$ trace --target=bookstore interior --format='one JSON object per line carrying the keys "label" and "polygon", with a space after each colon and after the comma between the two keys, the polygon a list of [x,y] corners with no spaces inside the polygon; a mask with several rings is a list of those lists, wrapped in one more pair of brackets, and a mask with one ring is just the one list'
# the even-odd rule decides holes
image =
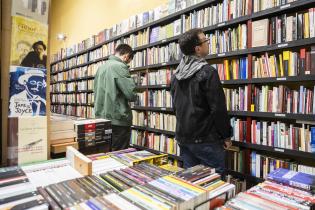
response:
{"label": "bookstore interior", "polygon": [[1,28],[1,80],[0,209],[9,210],[34,209],[67,209],[176,210],[315,210],[315,0],[92,0],[1,0],[0,20]]}

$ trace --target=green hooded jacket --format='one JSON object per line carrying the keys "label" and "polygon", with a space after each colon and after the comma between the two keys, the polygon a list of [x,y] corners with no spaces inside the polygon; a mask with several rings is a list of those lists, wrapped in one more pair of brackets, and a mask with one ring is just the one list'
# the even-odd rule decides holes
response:
{"label": "green hooded jacket", "polygon": [[110,56],[108,60],[105,64],[99,67],[95,76],[94,83],[94,90],[95,104],[94,102],[95,116],[97,118],[104,118],[112,121],[112,125],[125,126],[131,126],[132,122],[132,114],[131,109],[128,102],[135,101],[137,96],[136,97],[135,89],[136,87],[134,82],[130,75],[127,64],[126,64],[119,58],[115,56]]}

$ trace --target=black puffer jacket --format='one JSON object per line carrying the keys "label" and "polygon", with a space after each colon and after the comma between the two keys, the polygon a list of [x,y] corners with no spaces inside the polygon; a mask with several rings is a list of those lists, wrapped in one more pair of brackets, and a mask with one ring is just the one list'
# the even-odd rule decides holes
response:
{"label": "black puffer jacket", "polygon": [[203,143],[216,141],[221,142],[232,136],[232,131],[229,118],[226,107],[226,103],[224,93],[217,71],[211,65],[205,65],[196,73],[193,76],[183,80],[179,80],[173,75],[171,82],[171,93],[173,101],[173,106],[175,110],[177,123],[176,128],[176,139],[180,144],[199,143]]}

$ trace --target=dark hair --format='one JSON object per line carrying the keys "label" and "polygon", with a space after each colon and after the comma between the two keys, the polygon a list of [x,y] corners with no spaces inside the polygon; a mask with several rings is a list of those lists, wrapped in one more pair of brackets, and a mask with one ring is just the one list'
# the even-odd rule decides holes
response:
{"label": "dark hair", "polygon": [[123,55],[128,54],[131,60],[132,58],[133,60],[134,52],[131,47],[132,46],[130,46],[127,44],[120,44],[116,47],[115,51],[115,55],[116,53],[120,55],[120,56]]}
{"label": "dark hair", "polygon": [[32,47],[35,51],[36,46],[38,45],[42,45],[44,49],[45,50],[46,50],[46,46],[43,41],[39,41],[35,42],[32,46]]}
{"label": "dark hair", "polygon": [[204,32],[199,28],[194,28],[196,29],[192,29],[186,32],[180,37],[179,41],[179,45],[182,53],[186,55],[191,55],[195,54],[195,47],[199,45],[200,45],[200,40],[198,35]]}

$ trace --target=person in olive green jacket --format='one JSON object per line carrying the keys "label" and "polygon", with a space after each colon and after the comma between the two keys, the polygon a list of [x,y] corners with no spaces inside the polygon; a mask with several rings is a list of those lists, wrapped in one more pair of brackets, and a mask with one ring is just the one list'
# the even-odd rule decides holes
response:
{"label": "person in olive green jacket", "polygon": [[131,47],[126,44],[120,44],[115,50],[115,55],[110,56],[104,65],[100,66],[96,74],[94,82],[95,106],[94,106],[96,118],[104,118],[112,121],[112,151],[128,148],[131,134],[132,114],[129,102],[136,101],[135,84],[130,75],[127,64],[132,60],[134,54]]}

